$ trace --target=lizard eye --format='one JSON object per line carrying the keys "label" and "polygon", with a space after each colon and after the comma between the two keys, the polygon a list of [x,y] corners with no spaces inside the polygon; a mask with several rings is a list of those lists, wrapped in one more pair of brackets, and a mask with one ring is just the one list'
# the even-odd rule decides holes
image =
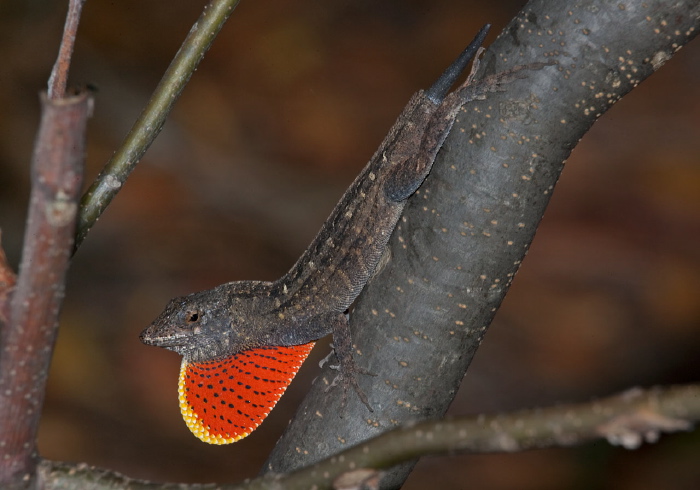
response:
{"label": "lizard eye", "polygon": [[190,324],[198,322],[202,315],[201,315],[199,311],[195,310],[190,310],[185,313],[186,322]]}

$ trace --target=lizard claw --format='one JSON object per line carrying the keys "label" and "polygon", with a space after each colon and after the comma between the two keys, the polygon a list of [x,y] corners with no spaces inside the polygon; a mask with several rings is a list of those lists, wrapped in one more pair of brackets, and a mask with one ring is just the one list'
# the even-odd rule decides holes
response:
{"label": "lizard claw", "polygon": [[[357,378],[357,374],[376,376],[376,374],[369,371],[356,365],[353,358],[349,357],[341,360],[340,364],[336,365],[330,365],[329,368],[340,371],[334,378],[325,391],[327,392],[333,387],[341,385],[343,389],[341,405],[341,409],[345,407],[348,399],[348,392],[352,388],[357,394],[361,401],[367,408],[370,412],[374,411],[370,404],[366,395],[359,385]],[[320,362],[325,364],[330,356],[330,355]]]}

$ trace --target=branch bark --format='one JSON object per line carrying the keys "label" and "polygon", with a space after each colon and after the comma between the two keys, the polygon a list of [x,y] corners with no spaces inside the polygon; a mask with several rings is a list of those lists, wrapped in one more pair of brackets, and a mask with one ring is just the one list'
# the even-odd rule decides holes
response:
{"label": "branch bark", "polygon": [[[530,245],[568,154],[597,118],[694,38],[700,28],[700,5],[694,1],[669,3],[662,0],[631,4],[589,0],[564,7],[553,0],[532,0],[518,14],[486,52],[477,76],[501,72],[522,64],[555,61],[558,66],[528,72],[528,78],[510,84],[506,91],[469,104],[443,147],[429,178],[410,202],[390,245],[392,260],[365,289],[350,317],[359,365],[378,375],[359,380],[375,411],[371,413],[353,396],[343,410],[339,396],[328,396],[326,389],[335,375],[327,367],[317,379],[266,464],[264,471],[282,474],[303,467],[401,424],[443,416]],[[408,463],[390,473],[382,482],[388,488],[399,487],[414,464]]]}

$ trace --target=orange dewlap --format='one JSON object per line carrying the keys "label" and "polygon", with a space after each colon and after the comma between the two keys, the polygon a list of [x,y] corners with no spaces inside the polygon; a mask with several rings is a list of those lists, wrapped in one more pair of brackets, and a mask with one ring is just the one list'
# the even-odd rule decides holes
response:
{"label": "orange dewlap", "polygon": [[185,422],[194,435],[204,442],[212,444],[229,444],[248,436],[267,416],[289,385],[314,346],[312,342],[307,344],[288,347],[263,347],[240,352],[224,359],[198,363],[189,363],[183,359],[179,379],[179,404]]}

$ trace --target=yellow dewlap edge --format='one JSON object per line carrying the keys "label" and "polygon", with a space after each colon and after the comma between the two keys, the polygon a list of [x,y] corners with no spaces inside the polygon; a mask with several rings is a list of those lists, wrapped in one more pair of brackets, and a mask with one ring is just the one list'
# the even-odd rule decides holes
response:
{"label": "yellow dewlap edge", "polygon": [[[187,426],[194,435],[202,441],[209,444],[220,445],[229,444],[241,440],[250,434],[250,432],[246,432],[240,435],[233,437],[226,437],[222,435],[215,435],[210,433],[209,428],[198,417],[187,402],[185,384],[185,380],[187,368],[187,361],[183,358],[181,365],[178,386],[178,395],[180,410],[183,418]],[[257,428],[257,425],[250,430]]]}

